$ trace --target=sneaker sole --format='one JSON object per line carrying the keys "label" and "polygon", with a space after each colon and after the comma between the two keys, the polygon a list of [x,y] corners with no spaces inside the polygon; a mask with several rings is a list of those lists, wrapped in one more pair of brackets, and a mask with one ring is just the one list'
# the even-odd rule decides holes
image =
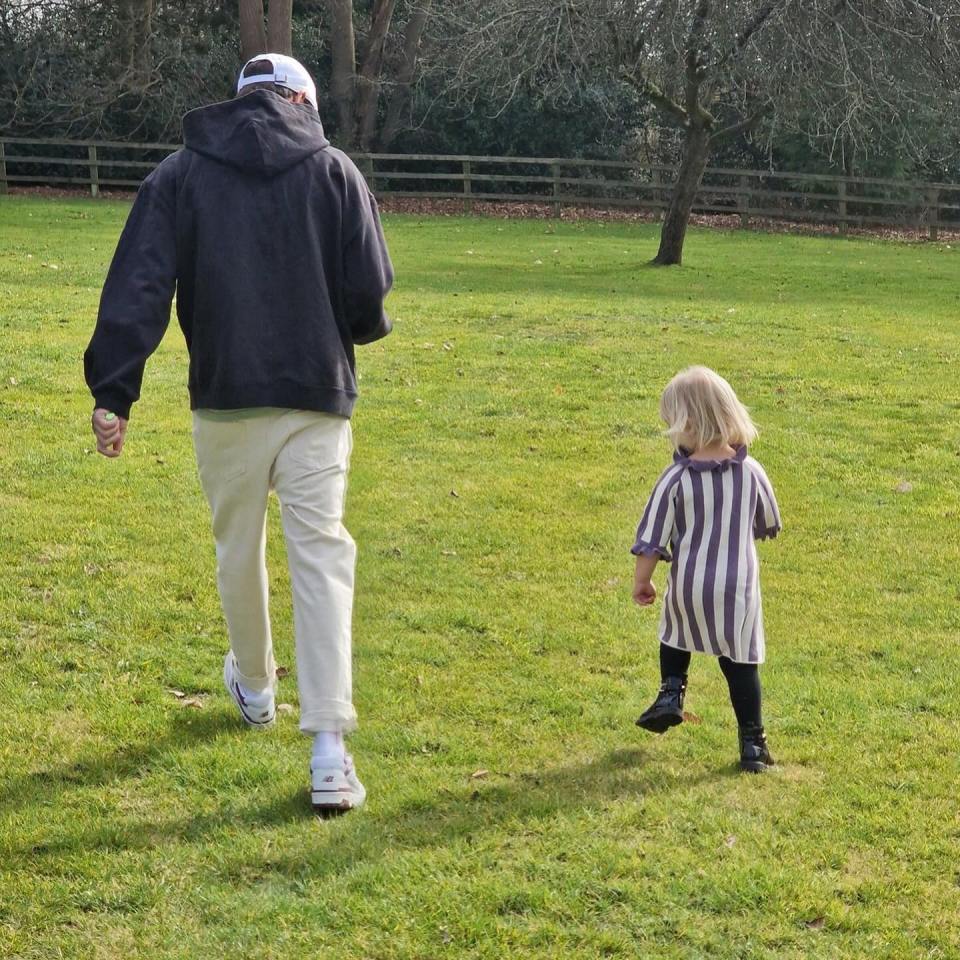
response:
{"label": "sneaker sole", "polygon": [[[321,775],[325,779],[315,780],[311,783],[310,796],[314,811],[320,814],[328,813],[337,814],[358,808],[364,804],[366,797],[366,791],[353,772],[348,778],[334,771],[322,771]],[[317,771],[311,770],[311,778],[316,777]],[[317,786],[318,781],[322,786]]]}
{"label": "sneaker sole", "polygon": [[663,714],[645,719],[641,717],[636,722],[637,726],[650,732],[658,734],[663,734],[669,729],[682,723],[684,718],[675,714]]}
{"label": "sneaker sole", "polygon": [[334,795],[325,795],[316,791],[311,791],[311,803],[315,812],[320,813],[338,814],[347,812],[362,806],[363,801],[357,802],[348,797],[341,797],[338,801]]}

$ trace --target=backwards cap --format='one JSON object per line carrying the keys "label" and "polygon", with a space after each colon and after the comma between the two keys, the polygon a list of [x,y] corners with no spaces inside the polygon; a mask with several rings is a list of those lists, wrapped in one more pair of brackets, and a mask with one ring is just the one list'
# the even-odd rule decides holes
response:
{"label": "backwards cap", "polygon": [[[307,102],[317,111],[318,107],[315,83],[307,70],[299,61],[287,55],[272,53],[264,53],[256,56],[247,61],[240,73],[237,84],[237,92],[249,85],[257,83],[273,83],[297,93],[305,93]],[[268,61],[272,66],[272,73],[261,73],[251,76],[243,76],[249,64],[257,61]]]}

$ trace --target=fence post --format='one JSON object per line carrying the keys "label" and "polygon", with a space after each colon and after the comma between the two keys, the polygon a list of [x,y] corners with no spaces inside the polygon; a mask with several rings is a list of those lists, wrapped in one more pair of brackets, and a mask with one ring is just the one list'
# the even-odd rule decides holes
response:
{"label": "fence post", "polygon": [[749,227],[749,210],[750,202],[749,179],[746,175],[741,175],[739,179],[740,190],[738,194],[738,206],[740,210],[740,225],[743,230]]}
{"label": "fence post", "polygon": [[361,168],[371,193],[376,194],[376,182],[374,174],[374,161],[372,156],[368,155],[363,159]]}
{"label": "fence post", "polygon": [[928,207],[927,216],[929,227],[929,238],[932,242],[938,240],[939,232],[939,207],[940,191],[935,188],[930,188],[927,193],[927,203]]}
{"label": "fence post", "polygon": [[7,175],[4,142],[0,139],[0,195],[8,193]]}
{"label": "fence post", "polygon": [[553,179],[553,193],[554,201],[553,206],[554,216],[559,219],[561,216],[561,204],[559,199],[561,195],[560,172],[560,164],[554,162],[551,166]]}
{"label": "fence post", "polygon": [[463,182],[463,190],[464,198],[463,208],[465,213],[472,213],[473,207],[472,199],[470,199],[472,192],[471,169],[471,162],[468,160],[462,160]]}
{"label": "fence post", "polygon": [[91,196],[97,199],[99,192],[99,176],[97,150],[96,146],[92,145],[88,147],[90,183]]}
{"label": "fence post", "polygon": [[846,199],[847,193],[847,184],[845,180],[840,180],[838,187],[838,213],[840,218],[839,227],[839,231],[841,235],[846,235],[847,231],[847,203]]}

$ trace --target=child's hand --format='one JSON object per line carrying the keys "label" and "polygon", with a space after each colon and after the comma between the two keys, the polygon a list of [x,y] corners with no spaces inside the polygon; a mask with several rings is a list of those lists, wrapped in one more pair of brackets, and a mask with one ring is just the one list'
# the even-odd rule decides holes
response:
{"label": "child's hand", "polygon": [[656,597],[656,590],[652,582],[648,580],[637,580],[634,585],[633,594],[633,598],[636,603],[640,605],[651,605],[654,601]]}

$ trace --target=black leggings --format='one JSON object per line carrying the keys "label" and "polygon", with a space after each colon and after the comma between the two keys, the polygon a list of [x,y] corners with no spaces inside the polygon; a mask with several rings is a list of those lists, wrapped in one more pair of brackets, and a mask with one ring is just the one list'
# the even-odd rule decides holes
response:
{"label": "black leggings", "polygon": [[[721,655],[718,659],[720,667],[728,683],[731,702],[739,725],[744,726],[750,724],[762,726],[760,677],[757,664],[739,663]],[[669,676],[686,676],[692,653],[661,644],[660,649],[660,661],[661,677],[664,681]]]}

